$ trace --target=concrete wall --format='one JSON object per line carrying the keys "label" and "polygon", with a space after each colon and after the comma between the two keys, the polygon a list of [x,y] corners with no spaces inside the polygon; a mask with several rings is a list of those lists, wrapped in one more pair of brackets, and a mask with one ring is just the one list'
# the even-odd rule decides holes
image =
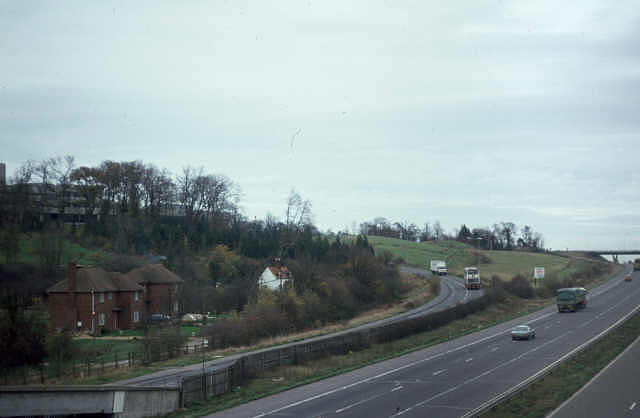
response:
{"label": "concrete wall", "polygon": [[90,414],[112,414],[119,418],[137,418],[159,416],[164,416],[178,409],[180,404],[180,388],[151,388],[96,386],[62,387],[44,387],[32,386],[30,387],[0,387],[0,417],[15,416]]}

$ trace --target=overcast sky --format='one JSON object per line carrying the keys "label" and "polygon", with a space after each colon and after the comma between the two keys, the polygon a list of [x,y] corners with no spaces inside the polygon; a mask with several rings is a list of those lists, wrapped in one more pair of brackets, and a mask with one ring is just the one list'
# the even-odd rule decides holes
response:
{"label": "overcast sky", "polygon": [[378,216],[421,224],[439,220],[448,232],[462,224],[485,227],[506,220],[544,233],[547,248],[639,248],[640,242],[640,5],[637,1],[336,1],[76,1],[0,1],[0,161],[6,162],[8,176],[26,160],[73,154],[78,165],[96,165],[105,160],[125,161],[140,160],[179,174],[184,166],[203,166],[207,173],[227,175],[242,188],[244,214],[261,219],[269,212],[282,218],[287,194],[293,188],[312,203],[317,227],[337,231]]}

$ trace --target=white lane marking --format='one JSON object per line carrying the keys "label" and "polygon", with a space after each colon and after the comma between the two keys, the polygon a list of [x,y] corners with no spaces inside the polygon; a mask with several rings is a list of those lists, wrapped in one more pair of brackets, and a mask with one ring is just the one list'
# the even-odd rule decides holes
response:
{"label": "white lane marking", "polygon": [[498,347],[494,347],[489,351],[494,352],[496,351],[500,348]]}
{"label": "white lane marking", "polygon": [[547,327],[546,325],[544,329],[547,329],[551,327],[551,325],[548,325]]}
{"label": "white lane marking", "polygon": [[[253,416],[252,418],[260,418],[269,415],[275,414],[287,409],[334,394],[341,391],[349,389],[358,385],[372,381],[380,378],[415,366],[422,363],[453,353],[486,341],[511,331],[511,327],[485,337],[478,340],[426,358],[409,363],[399,367],[362,380],[327,391],[283,406],[279,408]],[[553,311],[533,319],[528,323],[533,323],[557,313]]]}
{"label": "white lane marking", "polygon": [[403,388],[403,386],[398,386],[394,388],[389,392],[394,392]]}
{"label": "white lane marking", "polygon": [[347,410],[365,403],[380,397],[386,395],[386,393],[381,393],[383,394],[378,394],[368,398],[359,401],[352,404],[346,406],[335,411],[338,414],[343,412]]}
{"label": "white lane marking", "polygon": [[612,306],[606,310],[600,313],[598,316],[600,316],[604,315],[610,311],[626,301],[628,299],[635,296],[636,293],[638,293],[638,292],[634,292],[634,293],[629,295],[620,301],[616,304]]}
{"label": "white lane marking", "polygon": [[633,410],[635,408],[636,404],[636,402],[634,402],[629,408],[629,410]]}
{"label": "white lane marking", "polygon": [[443,370],[439,370],[433,373],[433,376],[437,376],[445,372],[447,370],[445,369],[441,369]]}
{"label": "white lane marking", "polygon": [[491,368],[480,374],[457,385],[409,407],[391,416],[394,417],[402,415],[429,402],[453,391],[463,386],[473,382],[495,371],[500,368],[519,360],[525,356],[546,346],[569,334],[565,333],[539,346],[521,354],[518,356],[498,365],[498,366]]}
{"label": "white lane marking", "polygon": [[[463,416],[462,418],[469,418],[477,415],[477,412],[482,410],[488,406],[493,404],[507,393],[516,389],[522,385],[526,385],[535,380],[541,375],[554,368],[563,361],[599,339],[634,314],[640,309],[640,304],[637,305],[629,312],[613,324],[589,340],[575,348],[555,361],[523,381],[517,384],[506,391],[487,401]],[[571,402],[588,387],[603,373],[614,364],[616,360],[624,355],[631,347],[630,345],[612,361],[577,392],[573,394],[570,398],[566,400],[555,410],[545,418],[551,418],[567,404]],[[639,337],[632,345],[640,339]]]}
{"label": "white lane marking", "polygon": [[472,361],[473,359],[474,358],[469,358],[464,361],[467,362],[467,363]]}

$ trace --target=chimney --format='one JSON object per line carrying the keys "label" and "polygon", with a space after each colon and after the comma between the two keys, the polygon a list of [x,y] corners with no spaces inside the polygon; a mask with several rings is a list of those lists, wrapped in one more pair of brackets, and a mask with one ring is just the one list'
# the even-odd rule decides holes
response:
{"label": "chimney", "polygon": [[68,264],[68,291],[73,293],[76,289],[76,281],[77,265],[75,261],[73,261]]}

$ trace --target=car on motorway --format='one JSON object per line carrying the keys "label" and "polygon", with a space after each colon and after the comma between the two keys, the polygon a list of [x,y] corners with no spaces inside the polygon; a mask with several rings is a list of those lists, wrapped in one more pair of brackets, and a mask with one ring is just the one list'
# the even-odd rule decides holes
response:
{"label": "car on motorway", "polygon": [[632,281],[632,277],[631,274],[627,274],[629,275],[626,275],[624,280],[628,282]]}
{"label": "car on motorway", "polygon": [[512,340],[516,340],[525,339],[529,340],[535,338],[535,329],[527,325],[517,325],[511,332]]}

